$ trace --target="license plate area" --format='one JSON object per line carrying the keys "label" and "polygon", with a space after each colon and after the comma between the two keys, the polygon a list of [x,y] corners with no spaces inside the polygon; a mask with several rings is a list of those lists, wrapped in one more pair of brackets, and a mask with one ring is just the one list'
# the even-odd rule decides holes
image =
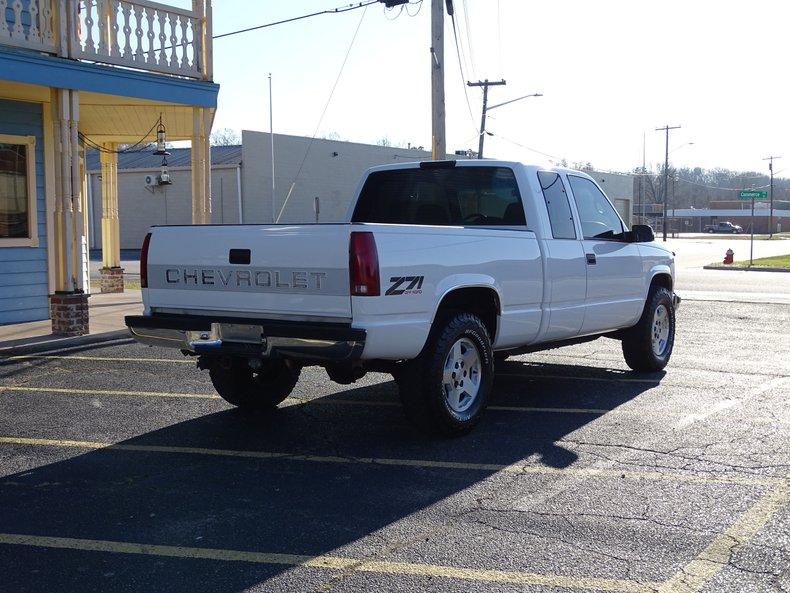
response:
{"label": "license plate area", "polygon": [[253,344],[266,344],[266,339],[265,334],[262,326],[258,325],[238,324],[222,323],[216,324],[212,324],[212,332],[216,337],[224,342],[246,343]]}

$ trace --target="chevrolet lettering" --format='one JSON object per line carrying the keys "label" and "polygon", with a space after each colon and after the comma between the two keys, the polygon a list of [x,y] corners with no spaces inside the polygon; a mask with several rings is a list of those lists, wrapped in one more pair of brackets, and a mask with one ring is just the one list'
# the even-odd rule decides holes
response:
{"label": "chevrolet lettering", "polygon": [[133,336],[142,343],[177,348],[208,372],[215,388],[225,400],[245,410],[272,410],[292,392],[305,365],[321,365],[331,380],[345,385],[356,381],[370,371],[393,374],[407,417],[426,430],[452,436],[470,431],[483,415],[492,393],[496,359],[600,339],[619,340],[627,366],[638,372],[660,372],[670,361],[675,337],[675,313],[681,299],[674,293],[675,255],[654,240],[652,228],[623,220],[594,179],[584,172],[494,160],[458,160],[384,165],[365,171],[343,223],[154,226],[143,240],[140,265],[144,312],[125,319]]}
{"label": "chevrolet lettering", "polygon": [[323,272],[309,271],[288,271],[255,269],[188,268],[165,268],[165,280],[167,284],[198,285],[206,287],[214,286],[221,287],[250,287],[296,289],[320,291],[325,284],[327,274]]}

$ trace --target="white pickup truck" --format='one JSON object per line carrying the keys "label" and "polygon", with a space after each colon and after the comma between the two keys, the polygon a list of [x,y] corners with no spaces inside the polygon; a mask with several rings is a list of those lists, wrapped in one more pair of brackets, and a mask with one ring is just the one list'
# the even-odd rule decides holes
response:
{"label": "white pickup truck", "polygon": [[470,431],[486,407],[492,390],[495,358],[579,343],[605,336],[621,340],[626,363],[636,371],[659,371],[669,362],[675,335],[674,253],[655,243],[651,228],[636,224],[629,230],[594,180],[583,172],[490,160],[458,160],[388,165],[371,168],[363,175],[344,224],[312,224],[171,226],[153,227],[144,242],[140,258],[144,314],[125,318],[132,335],[142,343],[173,347],[198,357],[198,367],[208,370],[217,392],[230,403],[248,409],[274,408],[292,392],[304,365],[323,365],[332,381],[352,383],[370,370],[394,374],[407,415],[426,429],[452,435]]}

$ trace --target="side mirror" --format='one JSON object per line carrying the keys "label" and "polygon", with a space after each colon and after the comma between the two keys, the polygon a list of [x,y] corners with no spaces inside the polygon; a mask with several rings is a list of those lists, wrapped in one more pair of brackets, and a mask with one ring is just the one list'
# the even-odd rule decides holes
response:
{"label": "side mirror", "polygon": [[632,242],[642,243],[655,241],[655,237],[652,228],[648,225],[638,224],[632,226],[630,233],[631,235]]}

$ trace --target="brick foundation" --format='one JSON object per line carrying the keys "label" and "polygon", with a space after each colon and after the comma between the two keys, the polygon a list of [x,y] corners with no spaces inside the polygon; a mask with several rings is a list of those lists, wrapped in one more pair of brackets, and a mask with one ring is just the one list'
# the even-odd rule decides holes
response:
{"label": "brick foundation", "polygon": [[101,293],[120,293],[124,292],[124,285],[123,268],[117,267],[103,267],[100,271],[100,283]]}
{"label": "brick foundation", "polygon": [[89,320],[88,295],[81,293],[57,293],[50,296],[50,311],[53,334],[65,336],[77,336],[89,334]]}

